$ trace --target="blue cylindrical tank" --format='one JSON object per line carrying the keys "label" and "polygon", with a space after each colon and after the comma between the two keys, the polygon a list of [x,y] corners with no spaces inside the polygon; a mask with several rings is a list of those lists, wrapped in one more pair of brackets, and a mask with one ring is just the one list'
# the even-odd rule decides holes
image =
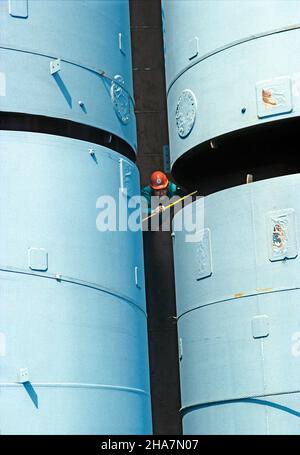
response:
{"label": "blue cylindrical tank", "polygon": [[[136,133],[132,94],[129,13],[127,1],[88,1],[6,0],[0,2],[1,41],[0,46],[0,215],[0,290],[0,434],[149,434],[152,430],[151,419],[142,237],[140,230],[126,230],[126,224],[134,208],[126,209],[128,198],[139,193],[139,176],[136,164],[125,156],[133,157],[136,146]],[[117,216],[107,220],[111,230],[99,231],[99,216],[104,204],[99,202],[101,195],[116,205]],[[76,130],[81,130],[82,141],[77,138]]]}
{"label": "blue cylindrical tank", "polygon": [[[207,195],[177,214],[174,219],[174,255],[176,286],[183,427],[185,434],[299,434],[300,398],[298,379],[300,370],[299,355],[298,301],[299,293],[297,278],[299,271],[298,244],[300,174],[275,178],[269,177],[299,172],[297,118],[300,113],[299,89],[300,11],[298,1],[264,0],[260,1],[204,0],[174,1],[162,0],[162,13],[164,36],[171,160],[173,173],[183,185],[198,190],[198,194]],[[190,239],[190,228],[196,228],[197,236]],[[182,215],[186,223],[183,231],[179,229]]]}
{"label": "blue cylindrical tank", "polygon": [[171,158],[173,165],[181,157],[195,147],[232,132],[268,123],[299,116],[300,112],[299,83],[300,64],[297,57],[300,50],[299,2],[291,0],[265,0],[259,1],[245,0],[237,2],[236,0],[192,0],[186,1],[162,0],[162,10],[164,34]]}
{"label": "blue cylindrical tank", "polygon": [[53,117],[95,127],[111,133],[125,140],[132,148],[136,148],[136,131],[133,104],[133,95],[129,17],[128,1],[52,0],[1,0],[0,5],[0,21],[1,35],[0,50],[2,93],[1,102],[1,111]]}
{"label": "blue cylindrical tank", "polygon": [[[1,225],[1,301],[0,305],[1,333],[1,430],[3,434],[84,434],[147,433],[151,431],[142,241],[141,232],[99,232],[96,224],[100,211],[96,206],[99,196],[106,194],[118,201],[122,166],[132,173],[127,185],[135,192],[139,191],[139,182],[136,167],[122,156],[103,147],[72,139],[34,133],[1,131],[0,135]],[[22,384],[22,372],[25,368],[29,383]],[[95,152],[92,158],[89,152],[91,146]]]}
{"label": "blue cylindrical tank", "polygon": [[[174,247],[182,404],[183,426],[185,434],[299,434],[300,396],[298,381],[300,370],[299,291],[298,277],[300,272],[299,252],[300,174],[266,180],[221,191],[206,197],[183,209],[186,226],[190,226],[198,213],[198,236],[187,242],[187,230],[174,232]],[[174,217],[174,229],[182,214],[182,210]]]}

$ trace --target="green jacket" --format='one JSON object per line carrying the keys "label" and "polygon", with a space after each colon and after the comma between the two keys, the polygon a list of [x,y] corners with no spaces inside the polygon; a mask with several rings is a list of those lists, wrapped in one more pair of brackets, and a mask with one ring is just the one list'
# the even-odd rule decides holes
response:
{"label": "green jacket", "polygon": [[[148,207],[143,207],[143,213],[147,213],[149,216],[152,212],[151,207],[151,196],[154,196],[154,192],[150,185],[144,187],[141,191],[141,195],[146,199],[148,203]],[[176,195],[181,195],[180,189],[175,183],[171,182],[169,182],[168,190],[167,194],[168,198],[171,198]]]}

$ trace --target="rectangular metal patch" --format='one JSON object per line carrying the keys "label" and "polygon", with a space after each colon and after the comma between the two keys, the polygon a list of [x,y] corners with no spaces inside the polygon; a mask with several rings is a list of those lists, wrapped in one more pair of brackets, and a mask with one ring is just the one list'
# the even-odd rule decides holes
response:
{"label": "rectangular metal patch", "polygon": [[212,275],[212,267],[211,244],[211,237],[209,228],[205,228],[202,232],[202,239],[195,244],[196,258],[196,279],[199,280],[208,277]]}
{"label": "rectangular metal patch", "polygon": [[254,317],[253,318],[251,323],[252,327],[252,332],[253,338],[260,338],[267,337],[269,334],[269,317],[266,315],[259,315]]}
{"label": "rectangular metal patch", "polygon": [[298,254],[297,247],[296,231],[295,210],[291,208],[270,212],[267,214],[268,222],[267,221],[268,231],[268,236],[269,258],[270,261],[275,261],[296,258]]}
{"label": "rectangular metal patch", "polygon": [[275,115],[287,113],[291,112],[293,108],[292,103],[292,90],[291,79],[288,77],[280,77],[272,80],[264,81],[257,83],[256,88],[257,114],[259,118],[262,118]]}
{"label": "rectangular metal patch", "polygon": [[197,56],[199,52],[199,40],[197,36],[193,37],[188,43],[188,56],[189,60],[191,60]]}
{"label": "rectangular metal patch", "polygon": [[28,0],[9,0],[9,14],[14,17],[27,18],[28,16]]}
{"label": "rectangular metal patch", "polygon": [[43,248],[29,248],[28,251],[28,265],[31,270],[42,271],[47,271],[48,269],[48,255],[47,251]]}

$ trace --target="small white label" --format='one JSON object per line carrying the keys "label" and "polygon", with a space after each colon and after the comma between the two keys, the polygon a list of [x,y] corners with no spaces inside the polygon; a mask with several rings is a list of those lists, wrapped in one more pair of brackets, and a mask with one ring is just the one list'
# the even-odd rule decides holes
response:
{"label": "small white label", "polygon": [[18,382],[22,383],[29,382],[29,375],[28,368],[20,368],[18,376]]}
{"label": "small white label", "polygon": [[1,72],[0,73],[0,96],[6,96],[6,77],[5,73]]}
{"label": "small white label", "polygon": [[55,74],[61,70],[61,60],[59,59],[55,60],[50,62],[50,71],[51,75]]}

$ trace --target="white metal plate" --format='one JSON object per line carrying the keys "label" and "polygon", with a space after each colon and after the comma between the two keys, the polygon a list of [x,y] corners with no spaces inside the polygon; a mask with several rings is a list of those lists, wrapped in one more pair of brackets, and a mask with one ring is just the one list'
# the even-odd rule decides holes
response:
{"label": "white metal plate", "polygon": [[9,0],[9,14],[13,17],[27,18],[28,16],[28,0]]}
{"label": "white metal plate", "polygon": [[202,238],[196,245],[195,243],[196,261],[195,265],[196,271],[196,279],[199,280],[206,278],[212,275],[212,267],[211,244],[211,237],[209,228],[205,228],[202,233]]}
{"label": "white metal plate", "polygon": [[260,316],[255,316],[252,320],[251,325],[252,323],[252,332],[253,338],[260,338],[267,337],[269,334],[269,317],[266,315],[258,315]]}
{"label": "white metal plate", "polygon": [[175,116],[178,135],[182,138],[187,137],[193,129],[196,117],[197,104],[195,94],[189,89],[185,89],[181,94],[178,99]]}
{"label": "white metal plate", "polygon": [[29,248],[28,253],[28,263],[29,267],[31,270],[42,271],[47,271],[48,267],[48,255],[47,251],[43,248]]}
{"label": "white metal plate", "polygon": [[292,91],[291,80],[288,76],[266,81],[259,82],[256,86],[257,114],[259,118],[282,114],[291,112],[293,108],[292,105]]}
{"label": "white metal plate", "polygon": [[268,240],[269,252],[269,258],[271,262],[276,261],[295,258],[298,255],[297,246],[296,232],[295,209],[289,208],[270,212],[267,215]]}

